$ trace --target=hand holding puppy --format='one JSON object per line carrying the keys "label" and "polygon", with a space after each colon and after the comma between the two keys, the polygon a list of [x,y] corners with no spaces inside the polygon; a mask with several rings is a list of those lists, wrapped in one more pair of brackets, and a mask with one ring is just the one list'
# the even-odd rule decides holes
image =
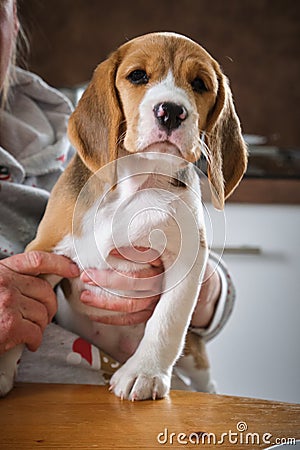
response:
{"label": "hand holding puppy", "polygon": [[[151,316],[160,297],[163,278],[163,264],[157,253],[153,249],[153,258],[151,264],[152,267],[134,273],[126,272],[126,278],[116,271],[110,270],[91,270],[83,272],[81,276],[82,281],[89,284],[115,290],[145,292],[150,293],[140,298],[135,298],[131,295],[125,296],[115,297],[115,301],[107,303],[107,298],[101,294],[101,289],[98,294],[87,290],[82,291],[81,296],[81,301],[86,304],[94,307],[107,310],[107,315],[102,317],[95,318],[96,321],[112,325],[132,325],[146,322]],[[218,273],[214,269],[211,263],[208,261],[204,277],[205,281],[202,286],[197,304],[193,314],[191,326],[204,328],[208,326],[213,316],[216,304],[220,296],[221,282]],[[122,249],[121,253],[116,250],[111,251],[113,255],[124,259],[132,260],[130,247],[127,249]],[[120,315],[108,314],[111,312],[120,312]],[[150,249],[139,249],[140,251]]]}
{"label": "hand holding puppy", "polygon": [[47,324],[51,321],[57,310],[57,303],[56,296],[50,284],[45,280],[37,276],[41,274],[53,273],[63,277],[72,278],[79,275],[79,270],[77,266],[66,257],[44,252],[33,251],[12,256],[0,261],[0,354],[5,352],[21,343],[25,343],[31,351],[36,351],[41,342],[43,332]]}

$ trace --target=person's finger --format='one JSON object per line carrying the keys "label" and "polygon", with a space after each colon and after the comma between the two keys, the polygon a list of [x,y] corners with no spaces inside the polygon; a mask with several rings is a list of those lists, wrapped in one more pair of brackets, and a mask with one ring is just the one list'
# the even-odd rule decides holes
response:
{"label": "person's finger", "polygon": [[150,264],[154,267],[160,267],[163,265],[158,253],[156,250],[144,247],[121,247],[118,249],[113,249],[110,253],[110,255],[117,257],[121,259],[125,259],[129,261],[142,263],[146,263]]}
{"label": "person's finger", "polygon": [[57,299],[55,294],[50,284],[45,280],[37,277],[33,277],[28,275],[23,275],[17,274],[15,285],[21,294],[28,298],[36,300],[36,306],[38,309],[38,302],[47,309],[48,317],[49,323],[56,313],[57,309]]}
{"label": "person's finger", "polygon": [[25,319],[22,322],[22,326],[20,332],[20,342],[25,343],[29,350],[32,351],[36,351],[39,347],[41,345],[43,334],[41,328],[35,323],[29,320]]}
{"label": "person's finger", "polygon": [[110,269],[104,270],[89,269],[81,273],[81,280],[86,283],[91,285],[103,287],[108,289],[128,291],[151,291],[156,293],[160,293],[163,279],[163,272],[158,268],[148,268],[150,269],[145,269],[135,272],[119,272]]}
{"label": "person's finger", "polygon": [[54,274],[63,277],[69,278],[79,276],[80,271],[77,265],[67,257],[46,252],[38,251],[31,251],[27,253],[18,254],[2,260],[0,264],[16,272],[29,275],[37,276],[41,274]]}
{"label": "person's finger", "polygon": [[132,313],[126,314],[114,315],[110,315],[101,317],[95,316],[90,315],[89,318],[93,321],[109,325],[128,326],[135,325],[147,322],[151,316],[154,310],[143,310],[145,311],[140,311]]}
{"label": "person's finger", "polygon": [[140,298],[112,296],[109,297],[103,294],[99,293],[92,292],[88,290],[84,290],[81,294],[80,300],[85,304],[99,309],[117,312],[132,313],[144,310],[149,309],[153,310],[156,304],[159,299],[159,296],[148,296],[144,298]]}
{"label": "person's finger", "polygon": [[25,344],[30,351],[36,351],[39,347],[41,345],[42,339],[43,334],[40,326],[30,320],[26,319],[21,317],[17,320],[15,322],[18,328],[17,333],[14,333],[14,337],[8,340],[4,343],[0,345],[0,353],[6,352],[12,348],[19,344]]}
{"label": "person's finger", "polygon": [[41,331],[44,331],[48,323],[48,312],[46,306],[41,303],[24,296],[20,296],[19,303],[20,313],[23,319],[27,320],[32,322],[40,327]]}

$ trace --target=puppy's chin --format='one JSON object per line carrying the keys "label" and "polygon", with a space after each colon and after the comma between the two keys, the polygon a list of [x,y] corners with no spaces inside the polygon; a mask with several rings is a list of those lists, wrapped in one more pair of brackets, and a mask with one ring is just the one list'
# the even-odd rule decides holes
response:
{"label": "puppy's chin", "polygon": [[124,143],[119,147],[119,151],[120,151],[124,154],[137,154],[142,155],[148,153],[155,153],[168,154],[173,155],[178,157],[182,157],[182,154],[178,147],[172,143],[171,143],[167,141],[157,141],[159,142],[154,142],[150,144],[145,147],[140,149],[129,147],[124,145]]}
{"label": "puppy's chin", "polygon": [[157,153],[168,154],[179,157],[183,157],[178,147],[175,145],[167,141],[163,141],[161,142],[155,142],[151,144],[141,151],[141,153]]}
{"label": "puppy's chin", "polygon": [[169,164],[174,165],[179,169],[183,169],[187,166],[189,162],[194,162],[194,159],[190,159],[186,157],[183,154],[177,146],[169,142],[165,141],[166,142],[160,142],[154,143],[146,147],[145,149],[138,153],[141,156],[150,160],[156,160],[165,161]]}
{"label": "puppy's chin", "polygon": [[189,160],[184,157],[182,153],[177,146],[167,141],[163,141],[161,142],[155,142],[140,150],[128,150],[123,146],[119,153],[119,157],[131,155],[135,155],[144,160],[152,161],[161,164],[164,162],[168,164],[175,165],[179,169],[184,169],[189,162]]}

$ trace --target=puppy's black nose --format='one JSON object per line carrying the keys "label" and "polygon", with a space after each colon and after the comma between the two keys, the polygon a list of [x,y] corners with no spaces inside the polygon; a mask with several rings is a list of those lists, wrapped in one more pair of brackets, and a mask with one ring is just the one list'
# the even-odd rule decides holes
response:
{"label": "puppy's black nose", "polygon": [[153,111],[155,116],[161,127],[165,128],[169,132],[179,127],[182,122],[186,119],[188,115],[187,111],[184,106],[175,103],[169,102],[164,102],[158,104],[154,106]]}

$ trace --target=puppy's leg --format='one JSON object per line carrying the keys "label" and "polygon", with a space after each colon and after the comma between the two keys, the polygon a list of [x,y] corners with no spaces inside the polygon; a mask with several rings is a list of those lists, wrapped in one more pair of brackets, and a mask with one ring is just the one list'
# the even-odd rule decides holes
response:
{"label": "puppy's leg", "polygon": [[18,363],[22,354],[24,348],[24,344],[20,344],[5,353],[0,356],[0,397],[4,396],[13,388],[14,380],[16,375]]}
{"label": "puppy's leg", "polygon": [[182,389],[177,382],[178,379],[187,380],[188,384],[183,387],[186,389],[201,392],[216,393],[216,388],[211,376],[210,366],[205,343],[201,336],[199,336],[189,331],[186,338],[184,353],[177,362],[173,370],[172,389]]}
{"label": "puppy's leg", "polygon": [[189,274],[178,285],[178,273],[170,271],[167,275],[166,289],[157,305],[153,314],[147,323],[144,336],[136,352],[114,375],[111,380],[111,388],[118,397],[139,400],[151,398],[155,399],[164,397],[169,392],[173,365],[181,353],[184,345],[184,340],[194,307],[199,294],[201,279],[201,272],[205,264],[207,254],[204,248]]}

